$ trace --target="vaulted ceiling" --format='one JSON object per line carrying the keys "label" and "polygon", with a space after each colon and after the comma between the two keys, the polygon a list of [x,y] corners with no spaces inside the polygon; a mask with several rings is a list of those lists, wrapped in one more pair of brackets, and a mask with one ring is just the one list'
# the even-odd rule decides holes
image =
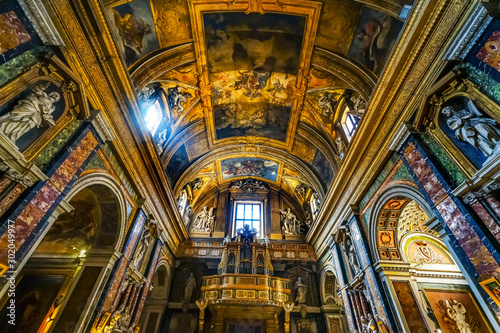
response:
{"label": "vaulted ceiling", "polygon": [[[341,130],[345,107],[354,98],[368,100],[393,50],[404,23],[398,16],[404,5],[414,2],[410,0],[365,0],[282,1],[274,0],[227,1],[211,0],[137,0],[133,1],[106,1],[108,23],[140,99],[150,95],[161,101],[164,118],[153,135],[158,145],[158,154],[175,196],[184,185],[196,179],[203,180],[198,196],[223,183],[249,177],[261,179],[298,197],[296,187],[304,183],[324,197],[330,188],[342,157],[342,151],[335,143],[337,138],[346,139]],[[151,105],[143,101],[143,113]]]}

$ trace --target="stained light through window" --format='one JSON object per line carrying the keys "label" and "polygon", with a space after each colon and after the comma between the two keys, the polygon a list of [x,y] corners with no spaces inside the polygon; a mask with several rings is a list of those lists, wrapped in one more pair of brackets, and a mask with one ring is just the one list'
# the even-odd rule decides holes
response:
{"label": "stained light through window", "polygon": [[156,100],[155,104],[151,105],[147,110],[144,118],[146,123],[146,125],[149,131],[154,134],[160,123],[162,118],[162,114],[161,107],[158,100],[157,102]]}

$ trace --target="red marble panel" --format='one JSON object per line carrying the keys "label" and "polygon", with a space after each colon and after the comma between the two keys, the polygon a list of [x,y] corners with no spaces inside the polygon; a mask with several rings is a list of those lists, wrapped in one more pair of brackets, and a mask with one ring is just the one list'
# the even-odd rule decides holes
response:
{"label": "red marble panel", "polygon": [[488,196],[486,199],[486,200],[492,209],[495,213],[498,218],[500,218],[500,201],[494,196]]}
{"label": "red marble panel", "polygon": [[[0,215],[1,217],[4,213],[12,204],[24,191],[26,188],[23,184],[19,183],[17,183],[17,184],[8,194],[4,196],[3,200],[0,203]],[[0,184],[1,187],[3,185],[1,184]]]}
{"label": "red marble panel", "polygon": [[134,226],[134,228],[130,236],[130,238],[127,247],[124,252],[124,257],[128,258],[129,260],[133,250],[138,238],[140,237],[143,226],[145,221],[145,217],[143,214],[139,214],[139,216]]}
{"label": "red marble panel", "polygon": [[500,268],[490,252],[482,242],[465,217],[450,197],[448,197],[439,204],[436,207],[445,222],[475,268],[481,278],[491,277],[491,275],[500,276]]}
{"label": "red marble panel", "polygon": [[135,316],[133,320],[133,325],[134,327],[139,320],[144,306],[152,279],[155,272],[156,265],[161,254],[162,242],[158,241],[154,252],[151,256],[150,267],[147,277],[146,276],[147,280],[142,290],[139,302]]}
{"label": "red marble panel", "polygon": [[417,177],[427,193],[435,204],[441,200],[447,195],[446,191],[420,153],[419,153],[413,143],[410,143],[406,148],[403,153],[404,156]]}
{"label": "red marble panel", "polygon": [[500,225],[496,223],[496,222],[490,214],[486,209],[480,202],[476,201],[471,206],[475,212],[483,222],[489,229],[493,235],[496,239],[496,240],[500,242]]}
{"label": "red marble panel", "polygon": [[[76,146],[71,152],[68,157],[59,167],[53,175],[39,191],[16,218],[15,222],[16,238],[15,246],[17,250],[22,245],[61,194],[64,189],[74,177],[78,170],[96,147],[98,143],[92,132],[89,131],[85,137]],[[0,255],[2,262],[6,262],[6,253],[8,241],[8,234],[6,233],[0,237]]]}
{"label": "red marble panel", "polygon": [[5,177],[1,179],[0,180],[0,193],[4,191],[7,186],[12,182],[12,180],[6,177]]}

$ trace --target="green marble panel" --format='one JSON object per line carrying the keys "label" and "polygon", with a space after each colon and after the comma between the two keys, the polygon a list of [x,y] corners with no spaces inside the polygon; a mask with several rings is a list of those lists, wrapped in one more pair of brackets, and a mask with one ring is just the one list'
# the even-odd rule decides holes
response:
{"label": "green marble panel", "polygon": [[98,169],[107,170],[107,169],[102,159],[96,154],[87,165],[85,169],[87,170],[94,169]]}
{"label": "green marble panel", "polygon": [[441,146],[434,140],[432,138],[428,132],[423,132],[418,134],[421,139],[430,151],[434,158],[445,171],[452,183],[452,187],[456,187],[468,179],[465,175],[452,160]]}
{"label": "green marble panel", "polygon": [[77,119],[74,119],[52,139],[52,141],[42,149],[40,153],[36,156],[33,163],[43,171],[47,171],[50,165],[50,163],[53,159],[61,150],[67,143],[81,125],[82,121]]}
{"label": "green marble panel", "polygon": [[401,166],[391,178],[390,181],[401,180],[407,180],[413,182],[414,182],[414,180],[408,169],[405,164],[402,164]]}
{"label": "green marble panel", "polygon": [[4,85],[28,70],[40,60],[40,54],[50,52],[50,48],[44,46],[40,46],[28,51],[17,57],[1,65],[0,66],[0,86]]}
{"label": "green marble panel", "polygon": [[465,62],[456,66],[455,69],[461,69],[466,71],[468,75],[468,79],[470,79],[473,83],[477,85],[480,90],[500,104],[500,83],[494,79],[484,72],[469,63]]}

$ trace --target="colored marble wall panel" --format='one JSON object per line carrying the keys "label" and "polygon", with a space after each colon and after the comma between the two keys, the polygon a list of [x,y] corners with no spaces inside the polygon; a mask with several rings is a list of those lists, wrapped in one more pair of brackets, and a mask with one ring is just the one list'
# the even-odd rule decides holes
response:
{"label": "colored marble wall panel", "polygon": [[403,311],[404,316],[407,324],[409,328],[411,333],[427,333],[428,331],[424,320],[418,306],[416,302],[410,286],[407,281],[393,281],[393,285],[399,302]]}
{"label": "colored marble wall panel", "polygon": [[404,150],[403,154],[410,166],[434,204],[438,203],[441,200],[447,195],[447,193],[443,186],[439,181],[422,156],[417,150],[414,144],[410,143]]}
{"label": "colored marble wall panel", "polygon": [[483,205],[479,202],[477,201],[470,205],[474,210],[475,212],[478,216],[488,228],[497,241],[500,242],[500,226],[493,218]]}

